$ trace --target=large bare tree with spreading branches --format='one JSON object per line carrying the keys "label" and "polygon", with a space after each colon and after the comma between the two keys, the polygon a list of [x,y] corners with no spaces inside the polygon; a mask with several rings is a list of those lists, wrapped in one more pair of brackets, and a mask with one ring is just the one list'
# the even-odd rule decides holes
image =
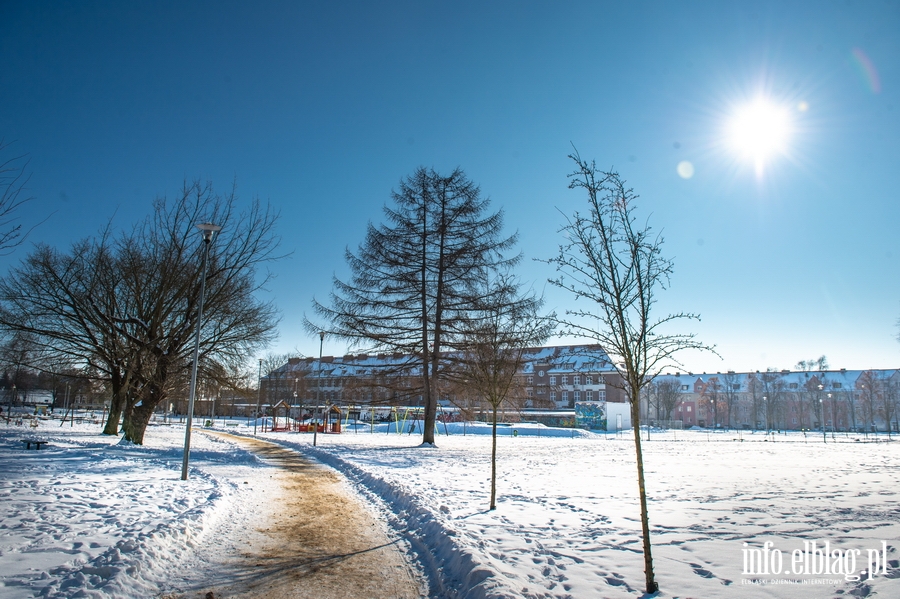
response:
{"label": "large bare tree with spreading branches", "polygon": [[21,206],[34,198],[27,193],[27,184],[30,178],[27,168],[28,160],[25,155],[12,153],[10,144],[0,140],[0,254],[6,254],[22,243],[27,235],[28,231],[24,230],[17,214]]}
{"label": "large bare tree with spreading branches", "polygon": [[255,200],[244,212],[238,212],[235,194],[218,195],[209,184],[188,183],[174,200],[157,199],[152,215],[129,231],[116,234],[108,226],[98,238],[76,242],[68,253],[42,244],[0,280],[0,324],[8,330],[29,333],[44,353],[56,353],[108,383],[112,391],[110,414],[103,432],[117,435],[120,416],[125,439],[141,444],[151,414],[173,391],[183,387],[190,363],[193,334],[197,326],[202,240],[194,225],[212,221],[224,228],[210,248],[203,322],[200,340],[200,362],[214,370],[240,363],[272,338],[277,321],[275,307],[254,297],[267,278],[258,275],[257,268],[274,259],[279,240],[273,231],[278,215]]}
{"label": "large bare tree with spreading branches", "polygon": [[658,586],[654,576],[640,434],[640,392],[666,367],[679,365],[674,354],[689,349],[713,349],[698,341],[693,333],[670,333],[671,327],[681,321],[698,320],[698,315],[686,312],[657,316],[654,310],[658,293],[666,288],[673,270],[673,262],[662,254],[663,239],[646,224],[638,223],[636,215],[636,196],[617,173],[598,170],[594,162],[582,159],[577,151],[570,156],[577,168],[570,176],[570,188],[584,190],[588,203],[586,212],[575,212],[560,230],[566,239],[555,257],[547,260],[559,273],[550,283],[572,294],[584,307],[567,311],[556,319],[562,333],[589,339],[600,344],[619,368],[624,390],[630,401],[637,467],[647,593],[657,592]]}

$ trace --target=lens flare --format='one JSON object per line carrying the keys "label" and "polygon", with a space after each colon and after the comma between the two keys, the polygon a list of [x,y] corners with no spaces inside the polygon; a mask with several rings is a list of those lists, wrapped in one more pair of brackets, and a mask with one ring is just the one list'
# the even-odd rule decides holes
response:
{"label": "lens flare", "polygon": [[729,138],[732,148],[740,155],[753,161],[758,173],[761,173],[766,162],[775,155],[786,152],[791,130],[791,122],[788,110],[764,99],[760,99],[739,109],[735,113],[729,127]]}
{"label": "lens flare", "polygon": [[679,176],[684,179],[689,179],[693,177],[695,171],[694,167],[692,163],[688,161],[682,161],[678,163],[676,170]]}

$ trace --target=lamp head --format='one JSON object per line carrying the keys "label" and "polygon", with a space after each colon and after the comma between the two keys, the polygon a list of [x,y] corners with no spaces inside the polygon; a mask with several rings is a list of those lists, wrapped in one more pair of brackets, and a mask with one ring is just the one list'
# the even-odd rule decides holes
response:
{"label": "lamp head", "polygon": [[214,234],[222,229],[222,227],[211,223],[200,223],[195,225],[201,232],[203,236],[203,240],[208,243],[212,240]]}

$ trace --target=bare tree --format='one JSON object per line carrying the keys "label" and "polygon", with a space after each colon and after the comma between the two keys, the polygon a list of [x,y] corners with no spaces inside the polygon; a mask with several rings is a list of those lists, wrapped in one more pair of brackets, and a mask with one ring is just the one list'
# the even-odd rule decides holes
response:
{"label": "bare tree", "polygon": [[753,430],[758,430],[764,420],[765,416],[760,416],[764,406],[764,385],[762,379],[762,375],[758,372],[752,373],[748,376],[748,392],[750,395],[753,424]]}
{"label": "bare tree", "polygon": [[677,381],[669,379],[655,379],[652,384],[653,392],[655,396],[655,403],[661,414],[661,418],[667,420],[673,419],[673,413],[678,403],[680,396],[679,385]]}
{"label": "bare tree", "polygon": [[243,362],[248,354],[270,341],[277,319],[273,305],[256,300],[253,295],[267,280],[256,276],[256,267],[272,259],[279,240],[274,234],[275,214],[254,201],[245,213],[236,213],[234,192],[223,197],[214,193],[210,185],[186,184],[181,195],[174,201],[156,200],[154,214],[131,231],[115,237],[108,227],[98,239],[77,242],[68,254],[42,245],[0,281],[0,325],[34,335],[42,348],[60,353],[111,384],[112,402],[104,433],[117,435],[120,416],[124,416],[122,427],[127,440],[140,444],[153,410],[183,384],[188,370],[199,297],[200,241],[194,226],[199,222],[212,221],[223,226],[223,236],[212,245],[207,276],[207,297],[202,325],[200,363],[224,365]]}
{"label": "bare tree", "polygon": [[883,401],[883,411],[889,435],[889,439],[892,438],[892,431],[896,429],[900,430],[898,427],[898,411],[900,411],[900,385],[894,376],[889,377],[885,375],[883,378],[883,384],[884,394]]}
{"label": "bare tree", "polygon": [[711,410],[713,417],[713,429],[719,428],[719,410],[723,401],[723,396],[722,392],[723,388],[717,377],[710,377],[704,386],[704,389],[701,400],[706,406],[708,415]]}
{"label": "bare tree", "polygon": [[731,370],[722,376],[722,384],[727,413],[727,424],[729,428],[734,428],[735,420],[735,416],[739,404],[740,392],[740,376]]}
{"label": "bare tree", "polygon": [[870,370],[863,372],[857,381],[857,386],[860,391],[860,400],[859,404],[862,409],[862,414],[865,425],[866,436],[869,431],[873,432],[877,432],[876,419],[876,415],[878,411],[883,391],[882,386],[882,380],[876,371]]}
{"label": "bare tree", "polygon": [[827,356],[823,355],[816,359],[801,360],[795,365],[795,369],[806,373],[806,380],[804,384],[798,387],[795,394],[800,420],[801,428],[804,421],[805,411],[807,407],[824,429],[826,425],[825,410],[820,384],[823,388],[826,384],[823,374],[814,375],[809,374],[815,371],[824,373],[828,368]]}
{"label": "bare tree", "polygon": [[551,321],[538,314],[543,302],[533,295],[520,295],[520,285],[510,275],[503,275],[487,282],[481,292],[477,310],[462,328],[462,349],[453,355],[454,367],[448,376],[449,380],[459,382],[461,386],[481,399],[490,407],[492,422],[491,482],[490,510],[496,509],[496,467],[498,411],[506,402],[517,399],[523,404],[526,398],[526,389],[519,375],[527,359],[526,348],[544,343],[554,328]]}
{"label": "bare tree", "polygon": [[576,152],[570,156],[577,168],[570,176],[570,188],[583,189],[589,198],[587,214],[576,212],[561,229],[567,240],[559,247],[558,255],[547,262],[555,266],[560,275],[549,282],[569,292],[588,306],[566,311],[566,317],[556,319],[564,333],[594,340],[599,343],[619,367],[626,396],[630,399],[636,456],[645,564],[646,591],[651,594],[658,590],[653,571],[640,433],[640,393],[665,367],[679,364],[674,357],[677,352],[688,349],[711,349],[695,339],[694,334],[667,333],[669,326],[679,321],[698,319],[697,315],[684,312],[655,317],[652,309],[658,292],[665,288],[673,271],[673,263],[662,255],[662,238],[647,225],[639,225],[636,220],[634,203],[637,197],[624,183],[617,173],[599,171],[593,162],[584,161]]}
{"label": "bare tree", "polygon": [[502,254],[516,243],[516,236],[502,237],[503,212],[488,213],[489,201],[481,196],[480,190],[459,168],[446,177],[426,168],[418,168],[414,174],[401,180],[399,190],[391,193],[395,206],[383,208],[388,223],[377,227],[370,222],[365,240],[355,254],[347,249],[345,256],[352,274],[347,283],[335,278],[329,306],[314,300],[313,309],[327,327],[306,320],[307,329],[312,333],[323,331],[349,341],[355,347],[375,352],[396,352],[410,357],[404,368],[421,373],[421,384],[408,390],[421,396],[424,401],[423,443],[433,444],[444,350],[455,348],[461,336],[461,326],[466,323],[478,300],[477,282],[486,274],[516,263],[520,257],[504,258]]}
{"label": "bare tree", "polygon": [[[30,176],[27,171],[28,159],[23,155],[15,155],[7,159],[0,158],[0,255],[9,253],[13,249],[22,243],[27,235],[27,231],[23,232],[22,225],[18,221],[17,212],[20,207],[34,198],[25,192]],[[7,154],[11,148],[9,144],[0,139],[0,154]]]}
{"label": "bare tree", "polygon": [[766,372],[762,373],[759,378],[761,383],[760,388],[762,393],[763,405],[763,409],[766,420],[766,428],[767,432],[773,428],[778,429],[778,418],[783,416],[783,406],[786,394],[784,381],[780,372],[773,368],[769,368]]}

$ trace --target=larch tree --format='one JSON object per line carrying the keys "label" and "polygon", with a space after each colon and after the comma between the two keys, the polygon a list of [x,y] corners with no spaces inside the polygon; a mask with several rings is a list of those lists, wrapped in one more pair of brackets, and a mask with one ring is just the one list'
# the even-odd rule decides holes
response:
{"label": "larch tree", "polygon": [[698,315],[680,312],[657,317],[653,309],[659,292],[666,288],[673,270],[673,262],[662,254],[663,239],[650,228],[637,222],[635,203],[637,197],[616,172],[599,171],[594,162],[583,160],[577,152],[570,155],[576,167],[570,178],[569,188],[583,190],[587,196],[587,211],[574,213],[560,230],[565,238],[556,256],[546,261],[560,273],[550,283],[572,294],[583,307],[566,311],[565,315],[556,319],[562,333],[589,339],[600,344],[619,368],[623,388],[631,404],[631,416],[635,447],[645,569],[645,588],[648,593],[655,593],[659,588],[654,576],[640,434],[640,391],[668,366],[680,365],[674,357],[676,353],[689,349],[712,350],[689,333],[672,333],[668,330],[679,321],[698,320]]}
{"label": "larch tree", "polygon": [[489,199],[482,196],[479,188],[458,168],[445,177],[432,169],[420,168],[401,181],[398,189],[392,192],[393,205],[384,207],[385,223],[377,226],[369,222],[365,239],[355,253],[349,250],[344,253],[352,276],[346,281],[335,278],[328,305],[313,300],[313,309],[322,324],[306,319],[306,328],[312,333],[323,332],[348,341],[352,347],[367,351],[400,353],[410,358],[401,368],[421,374],[421,384],[414,389],[422,398],[424,406],[423,443],[433,445],[444,350],[460,338],[462,327],[477,308],[480,290],[477,283],[486,274],[516,263],[520,256],[508,258],[504,254],[516,243],[516,235],[503,236],[503,211],[489,212]]}

